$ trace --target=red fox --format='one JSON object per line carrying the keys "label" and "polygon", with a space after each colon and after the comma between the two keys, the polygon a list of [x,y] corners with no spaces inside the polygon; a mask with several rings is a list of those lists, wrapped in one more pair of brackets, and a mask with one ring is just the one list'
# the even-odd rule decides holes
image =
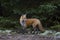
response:
{"label": "red fox", "polygon": [[[22,27],[23,25],[23,28],[30,27],[31,24],[35,30],[36,26],[37,28],[38,27],[41,32],[44,32],[45,30],[42,25],[39,19],[33,18],[28,19],[27,20],[26,15],[22,15],[20,18],[20,23]],[[38,25],[39,26],[37,26],[37,25]]]}

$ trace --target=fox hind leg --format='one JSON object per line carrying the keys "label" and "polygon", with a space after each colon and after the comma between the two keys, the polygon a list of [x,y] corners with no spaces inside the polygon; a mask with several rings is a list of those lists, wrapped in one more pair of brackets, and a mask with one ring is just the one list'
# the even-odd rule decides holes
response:
{"label": "fox hind leg", "polygon": [[36,28],[37,24],[33,24],[32,27],[33,25],[33,33],[36,34],[37,34],[37,26]]}

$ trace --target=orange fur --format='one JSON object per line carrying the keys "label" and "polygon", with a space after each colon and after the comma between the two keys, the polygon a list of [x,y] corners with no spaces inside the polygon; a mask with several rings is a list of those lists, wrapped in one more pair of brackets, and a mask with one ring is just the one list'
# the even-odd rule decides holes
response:
{"label": "orange fur", "polygon": [[39,19],[34,18],[28,19],[26,19],[26,15],[23,15],[22,17],[21,15],[20,22],[22,22],[22,20],[25,20],[25,24],[26,26],[24,27],[29,27],[31,24],[33,27],[33,28],[37,27],[38,24],[38,28],[42,31],[45,31]]}

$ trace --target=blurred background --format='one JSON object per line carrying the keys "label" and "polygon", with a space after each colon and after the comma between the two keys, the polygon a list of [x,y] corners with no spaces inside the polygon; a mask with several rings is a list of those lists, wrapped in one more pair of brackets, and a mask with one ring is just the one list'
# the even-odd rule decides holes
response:
{"label": "blurred background", "polygon": [[40,19],[42,24],[45,29],[49,29],[53,30],[60,31],[60,0],[0,0],[0,30],[11,29],[11,30],[15,30],[17,28],[21,29],[21,26],[19,22],[19,17],[20,19],[21,14],[28,14],[27,18],[36,18]]}

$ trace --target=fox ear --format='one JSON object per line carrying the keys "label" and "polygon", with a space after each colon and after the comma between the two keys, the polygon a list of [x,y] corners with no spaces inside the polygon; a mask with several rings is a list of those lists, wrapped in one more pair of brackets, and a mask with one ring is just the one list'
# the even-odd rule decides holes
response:
{"label": "fox ear", "polygon": [[21,16],[22,16],[26,14],[21,14]]}
{"label": "fox ear", "polygon": [[26,16],[28,14],[23,14]]}
{"label": "fox ear", "polygon": [[25,16],[27,15],[26,13]]}

